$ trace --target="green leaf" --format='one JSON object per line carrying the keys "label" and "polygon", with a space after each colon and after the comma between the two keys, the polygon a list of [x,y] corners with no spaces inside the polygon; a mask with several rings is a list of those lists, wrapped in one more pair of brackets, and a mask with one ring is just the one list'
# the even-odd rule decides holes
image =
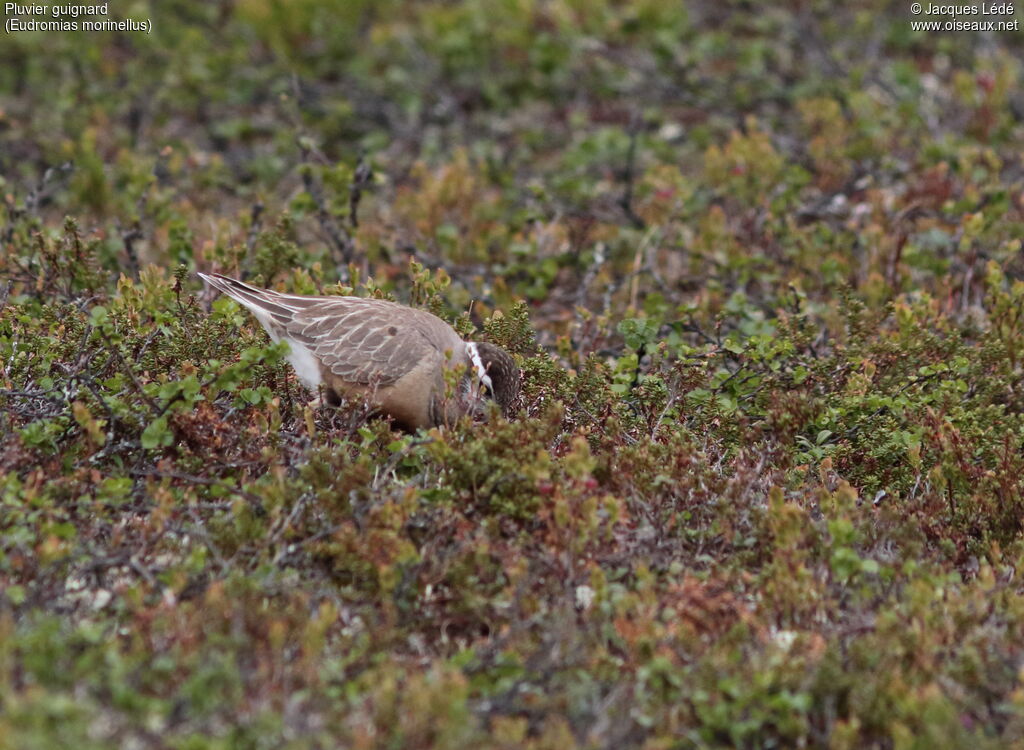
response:
{"label": "green leaf", "polygon": [[15,584],[13,585],[7,586],[4,592],[8,599],[13,605],[18,606],[22,605],[26,599],[26,592],[23,586]]}
{"label": "green leaf", "polygon": [[109,316],[107,309],[101,305],[95,305],[90,311],[90,320],[93,326],[100,327],[108,320]]}
{"label": "green leaf", "polygon": [[166,416],[160,416],[148,425],[142,434],[141,439],[142,447],[146,449],[154,449],[171,445],[173,441],[173,434],[169,428]]}

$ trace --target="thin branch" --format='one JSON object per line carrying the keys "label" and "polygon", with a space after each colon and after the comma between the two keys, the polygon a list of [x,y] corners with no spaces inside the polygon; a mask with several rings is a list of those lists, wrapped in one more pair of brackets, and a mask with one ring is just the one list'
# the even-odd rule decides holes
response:
{"label": "thin branch", "polygon": [[634,113],[630,124],[629,143],[625,168],[623,173],[624,191],[619,201],[619,205],[635,229],[646,229],[646,222],[634,211],[633,204],[634,185],[636,174],[636,161],[637,139],[642,126],[642,117]]}

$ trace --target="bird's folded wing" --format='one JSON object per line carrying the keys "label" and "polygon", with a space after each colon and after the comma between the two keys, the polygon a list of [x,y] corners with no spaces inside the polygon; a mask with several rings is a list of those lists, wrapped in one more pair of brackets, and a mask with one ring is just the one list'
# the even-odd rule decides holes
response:
{"label": "bird's folded wing", "polygon": [[386,387],[396,382],[426,360],[443,361],[445,349],[455,350],[462,345],[461,340],[447,324],[430,314],[378,300],[348,298],[343,301],[325,301],[295,313],[285,326],[288,336],[309,348],[328,370],[348,382]]}

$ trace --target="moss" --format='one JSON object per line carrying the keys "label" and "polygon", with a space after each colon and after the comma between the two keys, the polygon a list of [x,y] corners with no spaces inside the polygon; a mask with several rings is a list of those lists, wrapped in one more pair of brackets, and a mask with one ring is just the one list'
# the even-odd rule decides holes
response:
{"label": "moss", "polygon": [[[0,747],[402,747],[419,748],[1002,747],[1021,744],[1023,614],[1017,585],[1024,543],[1024,429],[1019,86],[1023,70],[1007,36],[921,34],[896,5],[729,7],[707,2],[387,2],[253,0],[179,8],[169,16],[137,2],[129,13],[154,18],[153,34],[12,33],[0,69],[0,743]],[[463,334],[512,351],[525,383],[515,416],[399,434],[362,404],[317,409],[276,346],[238,304],[208,295],[193,273],[216,269],[289,292],[386,297],[439,313]]]}

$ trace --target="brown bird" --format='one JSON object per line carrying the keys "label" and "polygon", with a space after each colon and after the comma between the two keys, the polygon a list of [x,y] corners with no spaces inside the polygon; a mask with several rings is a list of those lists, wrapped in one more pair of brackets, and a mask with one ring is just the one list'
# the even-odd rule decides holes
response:
{"label": "brown bird", "polygon": [[[512,357],[504,349],[489,343],[464,342],[452,327],[432,313],[385,300],[340,296],[310,296],[285,294],[252,286],[224,275],[199,273],[200,278],[249,309],[274,341],[287,341],[290,348],[288,359],[301,381],[314,391],[323,386],[328,403],[336,407],[345,398],[367,398],[375,407],[408,430],[451,424],[465,413],[479,418],[486,415],[486,399],[493,399],[507,418],[520,393],[521,374]],[[462,373],[454,390],[446,385],[445,369]]]}

